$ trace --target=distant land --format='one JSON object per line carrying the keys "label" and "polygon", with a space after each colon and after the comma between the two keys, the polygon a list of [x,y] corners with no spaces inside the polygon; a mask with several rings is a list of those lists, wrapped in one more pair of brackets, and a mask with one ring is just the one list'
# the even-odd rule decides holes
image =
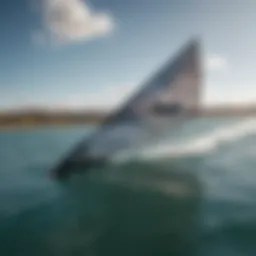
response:
{"label": "distant land", "polygon": [[206,107],[199,110],[200,114],[200,115],[205,116],[256,116],[256,104],[250,105],[252,104],[248,105],[223,105],[212,107]]}
{"label": "distant land", "polygon": [[[51,125],[62,125],[85,124],[98,124],[104,120],[108,113],[103,111],[96,110],[84,111],[58,110],[47,110],[43,109],[39,110],[32,110],[23,109],[19,110],[0,111],[0,128],[30,127],[46,126]],[[199,116],[214,117],[237,116],[256,116],[256,103],[255,105],[245,106],[219,106],[207,108],[201,108],[199,111]]]}
{"label": "distant land", "polygon": [[36,110],[37,111],[32,110],[26,111],[28,110],[15,110],[13,111],[0,111],[0,128],[4,128],[27,127],[33,127],[53,125],[61,125],[84,124],[96,124],[101,122],[106,117],[107,113],[102,112],[98,111],[60,111]]}

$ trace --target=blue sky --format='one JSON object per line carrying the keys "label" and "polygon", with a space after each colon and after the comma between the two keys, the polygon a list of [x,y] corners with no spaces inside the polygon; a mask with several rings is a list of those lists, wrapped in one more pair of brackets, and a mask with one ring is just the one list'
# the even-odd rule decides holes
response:
{"label": "blue sky", "polygon": [[203,104],[238,103],[254,102],[256,98],[256,35],[255,31],[256,17],[256,2],[252,0],[175,0],[91,0],[90,2],[81,0],[3,0],[0,4],[3,13],[0,17],[0,57],[0,108],[12,108],[36,106],[43,107],[78,108],[93,107],[97,106],[106,107],[116,103],[124,98],[168,58],[174,54],[188,39],[195,35],[202,38],[205,68],[205,84],[203,98]]}

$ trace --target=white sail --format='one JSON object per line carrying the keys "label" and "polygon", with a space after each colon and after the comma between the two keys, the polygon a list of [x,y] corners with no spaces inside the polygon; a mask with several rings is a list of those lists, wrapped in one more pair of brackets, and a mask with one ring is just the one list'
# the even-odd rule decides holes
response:
{"label": "white sail", "polygon": [[88,138],[81,142],[61,164],[54,170],[57,176],[62,176],[62,173],[69,173],[68,169],[74,164],[80,164],[86,166],[86,162],[96,162],[100,159],[105,159],[118,152],[132,148],[156,138],[164,135],[171,127],[195,113],[199,106],[201,83],[200,48],[198,41],[192,40],[180,51],[174,61],[170,61],[166,64],[135,93],[132,97],[106,119],[104,123]]}

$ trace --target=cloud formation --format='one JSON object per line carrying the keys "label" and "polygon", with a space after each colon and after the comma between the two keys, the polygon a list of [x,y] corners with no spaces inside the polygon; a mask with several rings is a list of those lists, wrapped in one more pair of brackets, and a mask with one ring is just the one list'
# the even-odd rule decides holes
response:
{"label": "cloud formation", "polygon": [[222,56],[215,54],[210,54],[212,55],[208,55],[205,60],[205,67],[207,71],[220,71],[227,70],[228,66],[227,60]]}
{"label": "cloud formation", "polygon": [[65,43],[70,43],[75,41],[79,41],[88,40],[93,38],[107,35],[113,31],[114,27],[114,22],[111,16],[106,13],[97,13],[92,10],[83,0],[42,0],[42,4],[41,6],[45,31],[43,32],[44,38],[41,32],[38,32],[33,35],[33,38],[40,43],[45,40],[45,35],[47,35],[46,38],[50,38],[53,42],[62,44]]}
{"label": "cloud formation", "polygon": [[[228,88],[224,82],[222,83],[218,83],[216,87],[215,85],[217,84],[210,84],[205,92],[205,94],[203,100],[203,104],[208,106],[221,105],[233,105],[237,104],[242,105],[251,105],[255,104],[256,98],[256,90],[254,84],[233,84],[231,88],[231,86],[228,86]],[[240,88],[245,88],[243,89],[238,89]]]}

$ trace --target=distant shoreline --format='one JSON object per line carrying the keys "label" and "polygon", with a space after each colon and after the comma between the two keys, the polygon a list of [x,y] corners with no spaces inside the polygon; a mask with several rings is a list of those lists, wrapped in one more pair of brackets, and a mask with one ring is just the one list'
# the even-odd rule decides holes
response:
{"label": "distant shoreline", "polygon": [[53,126],[64,127],[62,126],[77,125],[98,124],[103,121],[106,115],[102,113],[91,112],[89,113],[72,113],[64,112],[60,113],[38,112],[21,112],[15,111],[17,112],[4,112],[0,113],[0,131],[5,130],[19,129],[38,128]]}
{"label": "distant shoreline", "polygon": [[[73,125],[96,125],[101,123],[106,118],[107,114],[102,112],[97,111],[83,112],[58,112],[36,111],[11,111],[7,112],[0,112],[0,131],[6,130],[25,129],[30,129],[46,127],[61,127]],[[256,117],[256,107],[251,107],[244,108],[238,107],[227,107],[225,108],[223,107],[203,109],[199,110],[198,116],[205,117],[250,117],[248,116]]]}

